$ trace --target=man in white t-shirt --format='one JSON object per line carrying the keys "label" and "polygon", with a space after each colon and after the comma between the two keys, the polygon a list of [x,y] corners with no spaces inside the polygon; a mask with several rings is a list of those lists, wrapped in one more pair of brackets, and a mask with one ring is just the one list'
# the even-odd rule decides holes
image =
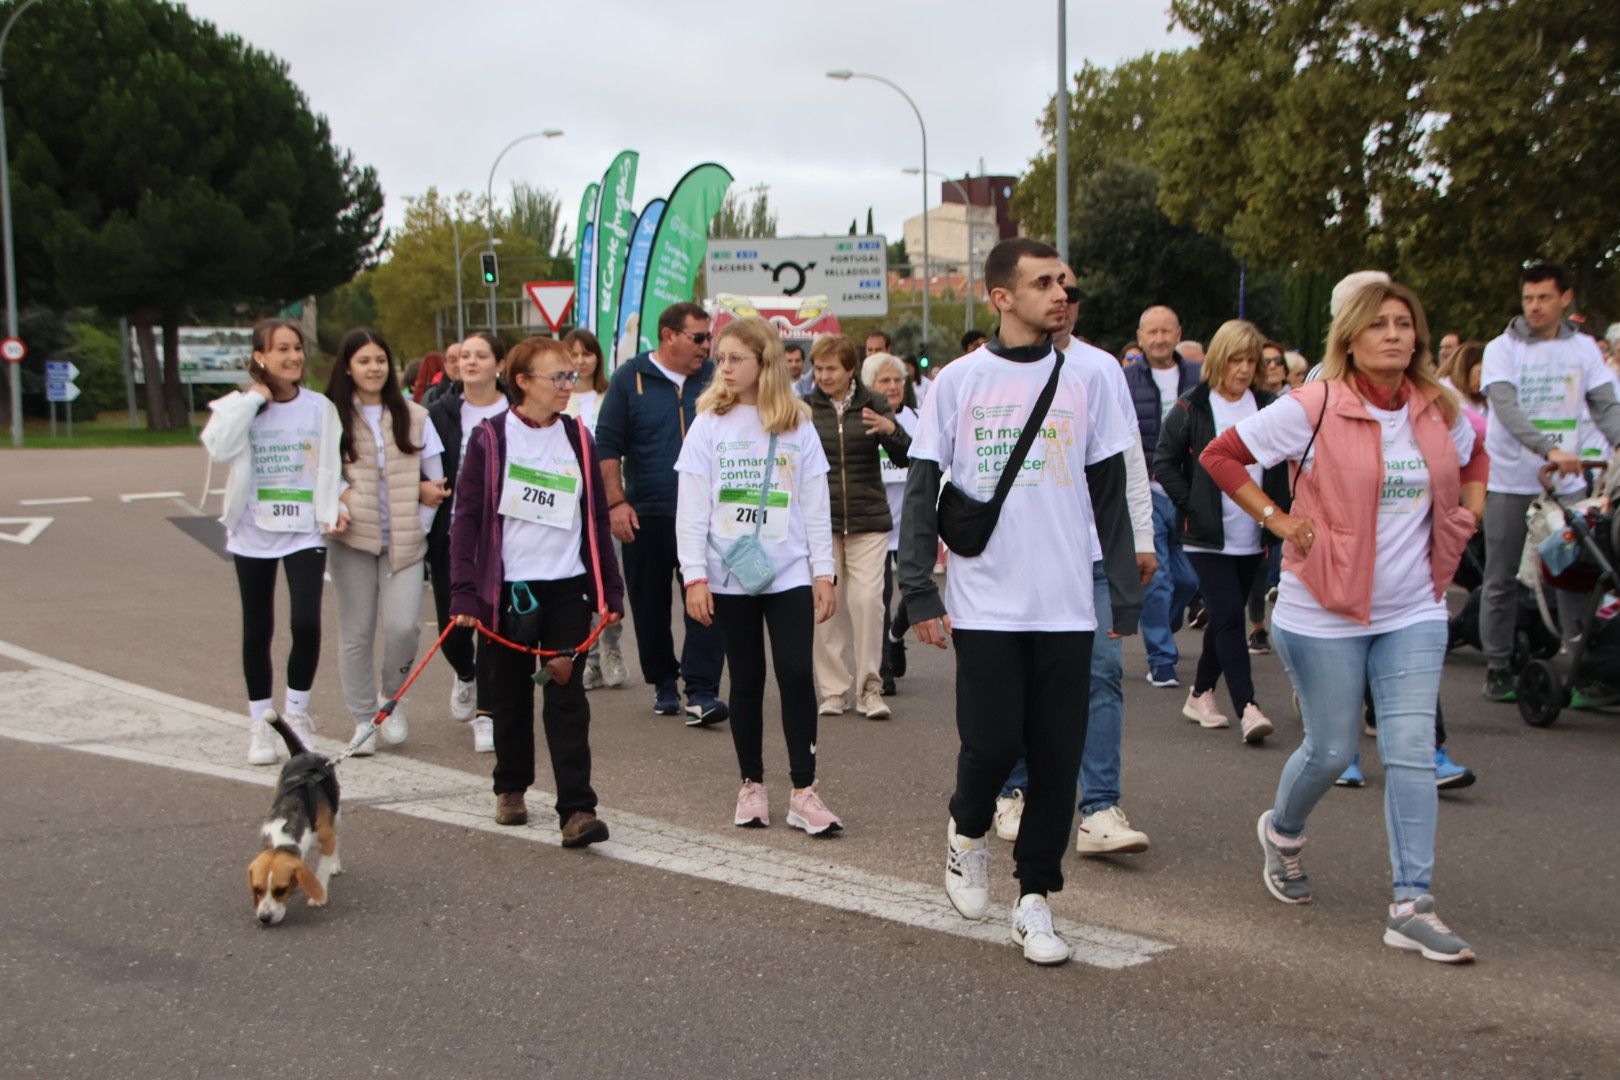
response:
{"label": "man in white t-shirt", "polygon": [[[1484,522],[1486,561],[1479,629],[1488,667],[1483,695],[1491,701],[1513,701],[1516,676],[1510,669],[1518,598],[1517,573],[1527,532],[1526,513],[1533,498],[1543,490],[1538,473],[1545,465],[1557,466],[1557,489],[1562,499],[1584,494],[1580,441],[1583,409],[1611,449],[1620,442],[1620,406],[1613,381],[1593,340],[1563,318],[1574,298],[1563,269],[1551,264],[1535,264],[1521,274],[1521,315],[1485,347],[1480,385],[1490,401],[1485,445],[1491,459]],[[1555,589],[1564,636],[1579,633],[1579,598]]]}
{"label": "man in white t-shirt", "polygon": [[[1091,652],[1097,625],[1093,600],[1093,516],[1087,469],[1123,455],[1137,435],[1115,399],[1090,393],[1079,365],[1060,364],[1051,337],[1066,330],[1067,309],[1064,268],[1051,247],[1025,237],[1000,242],[985,262],[985,282],[1001,325],[1001,338],[942,369],[926,401],[912,448],[900,545],[900,583],[920,642],[944,649],[951,638],[957,651],[956,712],[960,746],[947,835],[946,889],[953,906],[967,918],[983,918],[989,904],[986,844],[998,792],[1021,752],[1028,758],[1029,784],[1014,854],[1021,895],[1013,913],[1012,937],[1032,963],[1055,964],[1067,961],[1071,950],[1054,934],[1046,895],[1062,888],[1061,862],[1075,815],[1073,797],[1085,740]],[[979,555],[952,555],[943,603],[932,575],[938,532],[937,506],[943,469],[969,499],[991,502],[1038,399],[1049,384],[1055,387],[1049,407],[1012,482],[986,546]]]}

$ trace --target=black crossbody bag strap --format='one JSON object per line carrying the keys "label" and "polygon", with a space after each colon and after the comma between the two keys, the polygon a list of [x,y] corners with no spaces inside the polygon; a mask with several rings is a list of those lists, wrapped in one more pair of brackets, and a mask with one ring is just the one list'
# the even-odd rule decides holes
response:
{"label": "black crossbody bag strap", "polygon": [[1051,375],[1040,393],[1005,465],[990,503],[998,512],[1008,496],[1037,434],[1040,430],[1054,398],[1064,360],[1063,354],[1058,351]]}

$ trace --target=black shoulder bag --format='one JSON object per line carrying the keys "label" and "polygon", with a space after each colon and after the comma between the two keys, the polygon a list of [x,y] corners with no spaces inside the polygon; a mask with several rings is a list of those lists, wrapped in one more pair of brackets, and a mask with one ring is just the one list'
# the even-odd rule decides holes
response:
{"label": "black shoulder bag", "polygon": [[1057,355],[1051,375],[1037,399],[998,480],[995,492],[988,502],[974,498],[953,482],[946,483],[941,492],[937,507],[938,535],[954,554],[969,557],[978,556],[984,551],[998,520],[1003,505],[1053,401],[1064,359],[1060,351]]}

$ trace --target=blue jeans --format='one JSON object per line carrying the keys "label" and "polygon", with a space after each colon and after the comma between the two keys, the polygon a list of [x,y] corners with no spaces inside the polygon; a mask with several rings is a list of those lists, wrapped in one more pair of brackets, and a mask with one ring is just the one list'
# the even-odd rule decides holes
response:
{"label": "blue jeans", "polygon": [[[1122,745],[1123,697],[1122,641],[1108,636],[1114,615],[1103,561],[1093,563],[1094,603],[1098,625],[1091,658],[1088,703],[1089,714],[1080,775],[1080,813],[1086,815],[1118,805],[1120,797],[1119,780]],[[1002,796],[1009,796],[1014,789],[1027,790],[1028,774],[1025,759],[1020,757],[1003,787]]]}
{"label": "blue jeans", "polygon": [[1283,768],[1271,824],[1282,836],[1302,836],[1309,813],[1353,759],[1361,732],[1363,692],[1369,685],[1378,717],[1377,744],[1385,773],[1385,813],[1395,900],[1402,901],[1430,893],[1438,803],[1435,782],[1435,711],[1448,632],[1445,620],[1430,620],[1389,633],[1342,639],[1316,638],[1273,627],[1275,647],[1298,693],[1304,722],[1305,739]]}
{"label": "blue jeans", "polygon": [[1177,520],[1174,505],[1167,495],[1156,492],[1152,494],[1155,551],[1159,567],[1144,592],[1140,624],[1150,668],[1175,667],[1180,658],[1171,628],[1173,612],[1184,610],[1198,590],[1199,581],[1182,547],[1170,541]]}

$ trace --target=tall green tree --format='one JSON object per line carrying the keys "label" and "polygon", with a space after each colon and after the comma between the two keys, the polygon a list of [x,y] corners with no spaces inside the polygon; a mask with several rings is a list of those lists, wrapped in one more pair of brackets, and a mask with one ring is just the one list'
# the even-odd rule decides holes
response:
{"label": "tall green tree", "polygon": [[[1111,69],[1086,62],[1075,75],[1069,106],[1068,146],[1071,207],[1075,205],[1088,179],[1113,162],[1129,162],[1155,168],[1158,155],[1157,120],[1166,100],[1175,96],[1197,92],[1187,79],[1185,58],[1181,53],[1158,52],[1130,59]],[[1054,237],[1056,180],[1055,103],[1050,99],[1038,122],[1044,150],[1032,160],[1013,197],[1013,210],[1026,234],[1047,239]]]}
{"label": "tall green tree", "polygon": [[[193,312],[270,310],[348,280],[378,255],[383,197],[374,173],[332,144],[328,126],[288,77],[286,64],[172,5],[154,0],[56,0],[37,18],[18,21],[11,44],[12,71],[30,74],[7,82],[8,127],[17,142],[13,160],[19,252],[36,299],[91,305],[110,315],[128,315],[143,346],[149,423],[158,429],[186,422],[178,368],[178,327]],[[154,342],[159,329],[165,346],[160,370]]]}
{"label": "tall green tree", "polygon": [[770,238],[777,236],[777,215],[769,207],[767,191],[756,189],[752,199],[733,189],[728,191],[710,229],[710,236],[730,238]]}
{"label": "tall green tree", "polygon": [[[1223,321],[1239,316],[1240,267],[1227,245],[1187,224],[1175,224],[1160,207],[1157,175],[1151,170],[1129,162],[1113,162],[1086,178],[1073,211],[1070,250],[1083,296],[1078,331],[1088,339],[1112,350],[1134,337],[1142,310],[1151,304],[1167,304],[1176,310],[1187,336],[1206,340]],[[1244,314],[1274,336],[1278,336],[1279,282],[1265,275],[1250,274]]]}
{"label": "tall green tree", "polygon": [[1492,333],[1514,309],[1515,277],[1526,260],[1551,257],[1572,270],[1583,306],[1602,316],[1620,312],[1620,171],[1613,167],[1612,148],[1620,143],[1620,21],[1610,0],[1174,0],[1171,15],[1200,42],[1187,55],[1188,79],[1200,92],[1170,98],[1156,123],[1164,205],[1172,216],[1226,237],[1241,255],[1332,276],[1368,265],[1385,269],[1416,287],[1447,325]]}

